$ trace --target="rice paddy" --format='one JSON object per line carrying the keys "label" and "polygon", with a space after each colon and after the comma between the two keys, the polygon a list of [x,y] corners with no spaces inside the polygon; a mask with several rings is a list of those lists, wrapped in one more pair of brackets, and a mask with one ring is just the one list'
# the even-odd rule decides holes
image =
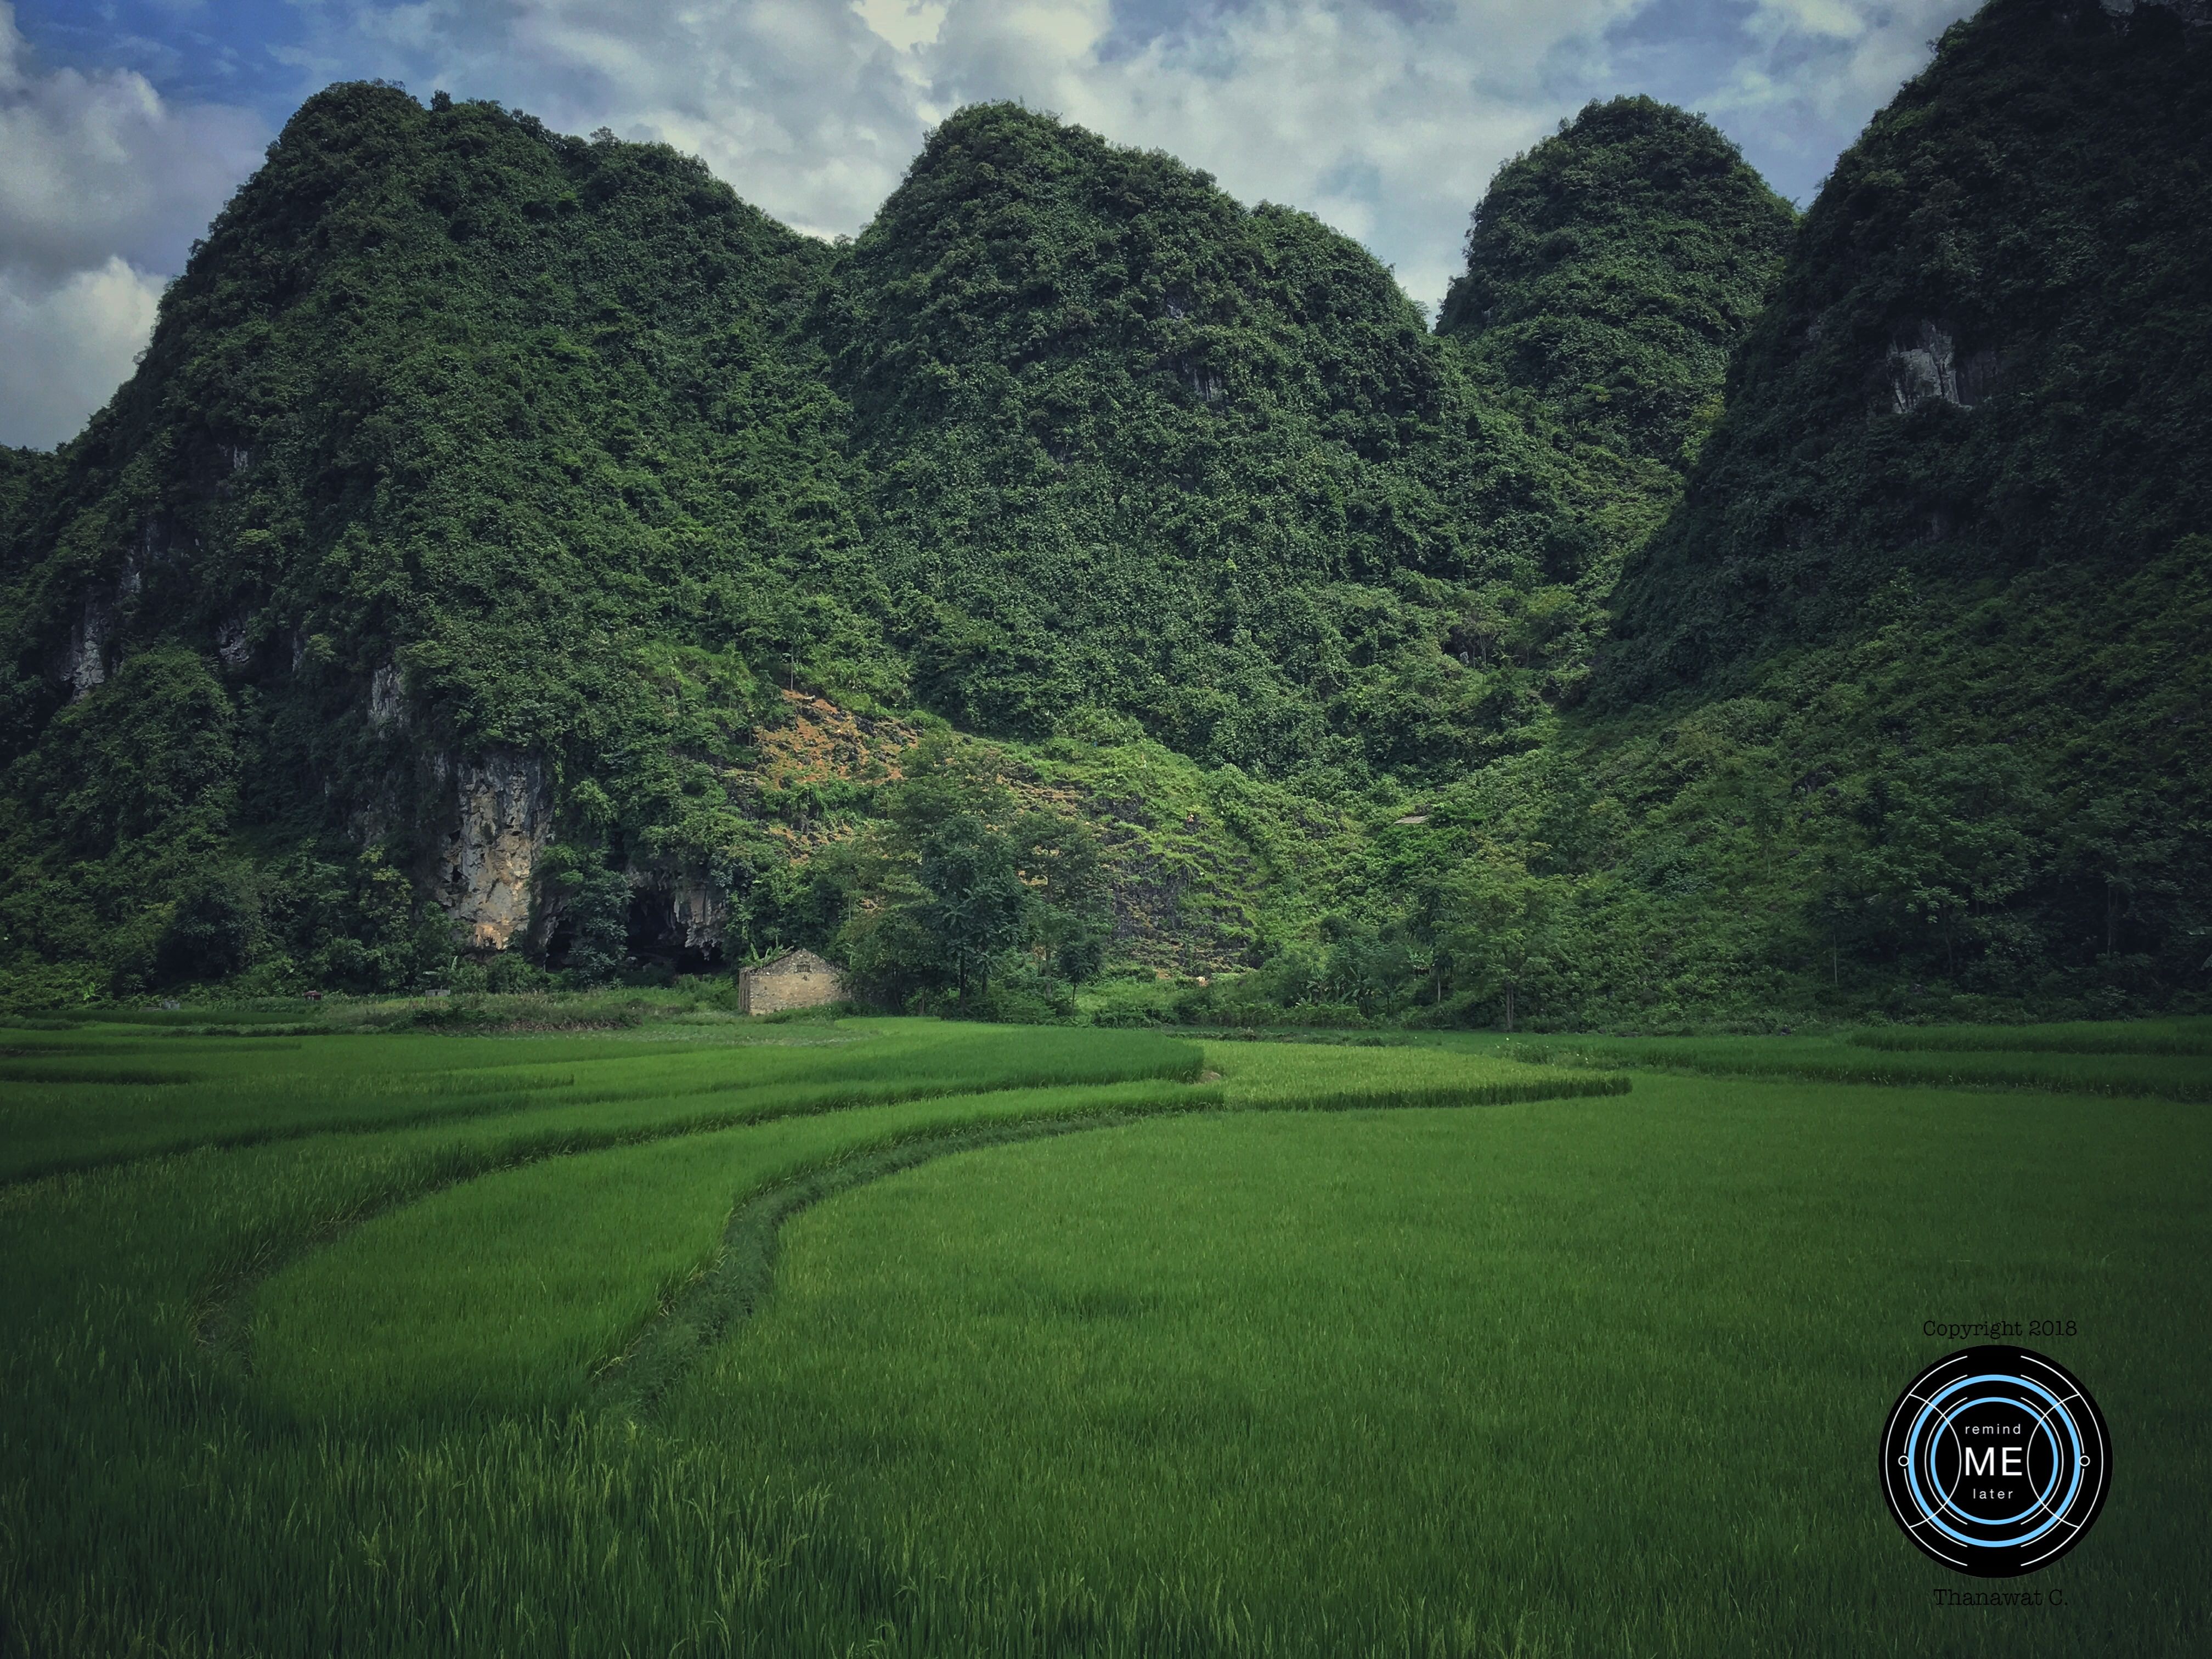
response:
{"label": "rice paddy", "polygon": [[[1379,1048],[890,1021],[503,1036],[330,1034],[304,1018],[289,1035],[202,1035],[153,1024],[0,1032],[0,1654],[1704,1654],[2201,1652],[2212,1456],[2199,1395],[2207,1235],[2206,1058],[2189,1024],[1912,1034],[1929,1041],[1571,1039]],[[1954,1341],[1928,1329],[1992,1316],[2072,1328],[2037,1340],[2095,1389],[2120,1447],[2114,1496],[2090,1539],[2028,1583],[2060,1606],[1945,1608],[1931,1592],[1975,1587],[1917,1556],[1882,1510],[1873,1450],[1897,1389]]]}

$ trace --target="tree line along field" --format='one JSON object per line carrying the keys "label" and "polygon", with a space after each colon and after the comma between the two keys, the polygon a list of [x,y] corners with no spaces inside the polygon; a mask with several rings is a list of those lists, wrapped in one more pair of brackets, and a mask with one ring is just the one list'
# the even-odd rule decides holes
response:
{"label": "tree line along field", "polygon": [[[0,1654],[1430,1654],[2193,1653],[2205,1643],[2207,1439],[2199,1397],[2212,1021],[1711,1040],[1450,1037],[1381,1046],[881,1019],[682,1023],[562,1035],[375,1033],[295,1007],[21,1024],[0,1042]],[[1953,1341],[1930,1326],[1994,1318],[2059,1322],[2037,1340],[2095,1390],[2117,1443],[2113,1498],[2087,1541],[2032,1582],[2063,1607],[1944,1609],[1930,1594],[1958,1580],[1915,1553],[1882,1510],[1875,1447],[1897,1389]]]}

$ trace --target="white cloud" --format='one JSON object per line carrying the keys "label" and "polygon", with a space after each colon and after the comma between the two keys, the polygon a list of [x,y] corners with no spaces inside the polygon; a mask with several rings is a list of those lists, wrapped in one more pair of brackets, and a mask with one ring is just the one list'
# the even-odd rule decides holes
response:
{"label": "white cloud", "polygon": [[1590,51],[1608,23],[1631,12],[1638,0],[1500,0],[1435,13],[1313,0],[1268,0],[1200,18],[1132,52],[1099,53],[1103,26],[1093,25],[1079,50],[1052,57],[1040,33],[1006,28],[1006,8],[972,0],[952,6],[942,33],[921,52],[940,101],[952,105],[977,97],[1024,95],[1122,143],[1162,148],[1212,173],[1232,195],[1300,206],[1363,241],[1395,268],[1407,292],[1427,302],[1438,298],[1460,264],[1458,240],[1468,215],[1500,163],[1543,135],[1573,102],[1557,89],[1563,66]]}
{"label": "white cloud", "polygon": [[46,447],[74,433],[131,373],[136,357],[150,337],[162,281],[136,270],[118,255],[96,268],[77,271],[43,291],[19,284],[18,279],[0,270],[0,444]]}
{"label": "white cloud", "polygon": [[[1797,60],[1770,82],[1786,98],[1800,100],[1827,114],[1843,109],[1859,111],[1862,122],[1929,61],[1929,44],[1954,21],[1975,9],[1957,0],[1899,0],[1877,7],[1840,0],[1763,0],[1748,29],[1770,57]],[[1791,50],[1801,40],[1814,50]]]}
{"label": "white cloud", "polygon": [[149,337],[161,275],[179,269],[185,250],[260,157],[265,134],[251,113],[215,106],[173,106],[137,72],[37,71],[15,26],[13,6],[0,3],[0,441],[46,446],[69,436],[115,388]]}
{"label": "white cloud", "polygon": [[1865,8],[1846,0],[1759,0],[1758,9],[1762,25],[1776,33],[1790,31],[1840,40],[1856,40],[1867,33],[1875,22]]}
{"label": "white cloud", "polygon": [[[582,131],[606,125],[624,137],[662,140],[699,156],[747,199],[796,228],[823,234],[853,231],[867,220],[918,148],[927,118],[900,48],[875,32],[856,8],[832,0],[638,0],[617,9],[594,0],[514,0],[494,9],[467,0],[422,0],[393,10],[368,6],[326,12],[295,58],[311,84],[348,76],[398,77],[424,95],[435,87],[529,110],[558,129]],[[876,0],[878,19],[901,39],[921,38],[931,9]]]}
{"label": "white cloud", "polygon": [[1703,104],[1784,191],[1809,200],[1813,186],[1875,112],[1929,61],[1929,44],[1954,21],[1978,9],[1972,0],[1760,0],[1744,26],[1745,46],[1729,62],[1714,64]]}
{"label": "white cloud", "polygon": [[855,0],[856,8],[872,32],[896,49],[904,52],[934,40],[941,30],[949,6],[949,0]]}

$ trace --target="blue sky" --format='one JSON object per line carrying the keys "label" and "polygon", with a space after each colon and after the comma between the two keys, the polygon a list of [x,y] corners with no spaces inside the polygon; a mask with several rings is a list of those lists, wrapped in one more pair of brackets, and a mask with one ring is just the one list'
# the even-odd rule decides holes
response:
{"label": "blue sky", "polygon": [[1641,91],[1706,112],[1785,196],[1808,202],[1839,151],[1928,56],[1928,42],[1972,7],[1955,0],[70,0],[0,1],[0,442],[48,446],[70,434],[123,379],[146,339],[161,288],[301,99],[334,79],[379,77],[529,109],[557,127],[664,140],[701,156],[744,197],[800,229],[828,235],[864,225],[937,119],[975,99],[1011,97],[1208,169],[1235,195],[1303,206],[1369,245],[1419,301],[1433,304],[1457,265],[1467,216],[1494,169],[1592,98]]}

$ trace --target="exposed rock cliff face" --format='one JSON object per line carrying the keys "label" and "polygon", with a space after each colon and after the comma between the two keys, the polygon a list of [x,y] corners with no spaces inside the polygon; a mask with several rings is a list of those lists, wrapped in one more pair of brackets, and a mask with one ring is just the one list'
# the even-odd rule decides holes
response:
{"label": "exposed rock cliff face", "polygon": [[645,955],[663,957],[686,969],[714,966],[722,960],[727,927],[729,902],[720,886],[696,872],[632,869],[629,875],[633,894],[629,921],[630,948]]}
{"label": "exposed rock cliff face", "polygon": [[48,657],[49,672],[73,702],[106,682],[149,601],[147,591],[149,574],[173,562],[180,547],[172,526],[159,515],[146,519],[111,574],[89,585],[68,631]]}
{"label": "exposed rock cliff face", "polygon": [[84,696],[104,683],[107,677],[106,650],[115,626],[112,612],[100,594],[87,599],[77,627],[68,635],[58,660],[58,675],[67,686],[71,701]]}
{"label": "exposed rock cliff face", "polygon": [[543,768],[537,760],[507,751],[495,751],[456,767],[458,815],[436,894],[441,905],[465,930],[468,947],[478,951],[504,951],[530,921],[532,877],[552,830],[552,800]]}
{"label": "exposed rock cliff face", "polygon": [[723,897],[708,882],[696,881],[678,886],[670,896],[675,921],[681,931],[683,949],[689,953],[719,954],[724,943],[726,905]]}
{"label": "exposed rock cliff face", "polygon": [[1984,400],[1997,386],[2001,365],[1997,353],[1986,349],[1959,353],[1952,330],[1940,323],[1923,319],[1891,346],[1885,363],[1889,412],[1904,414],[1933,399],[1968,409]]}
{"label": "exposed rock cliff face", "polygon": [[403,727],[407,724],[404,684],[397,664],[388,662],[374,670],[370,687],[368,717],[371,728],[380,732]]}
{"label": "exposed rock cliff face", "polygon": [[217,655],[226,672],[241,672],[251,665],[254,647],[250,618],[243,615],[234,615],[218,626],[216,641]]}

